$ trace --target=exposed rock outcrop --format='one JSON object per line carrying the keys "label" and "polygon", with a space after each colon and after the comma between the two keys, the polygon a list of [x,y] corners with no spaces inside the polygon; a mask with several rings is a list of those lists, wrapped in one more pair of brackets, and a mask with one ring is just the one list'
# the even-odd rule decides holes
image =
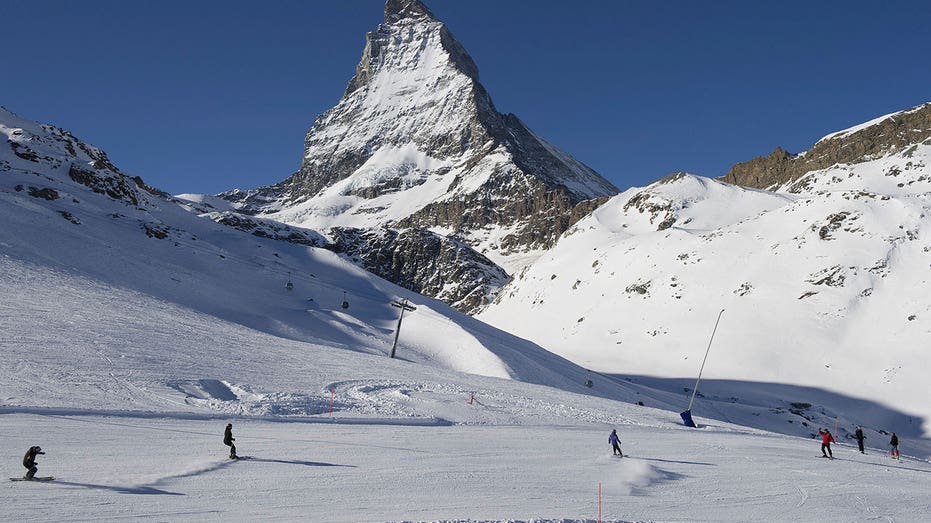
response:
{"label": "exposed rock outcrop", "polygon": [[[492,262],[463,243],[425,230],[411,229],[399,231],[385,228],[376,230],[368,229],[334,228],[331,232],[335,240],[331,247],[334,251],[345,254],[371,272],[411,290],[437,298],[461,310],[468,311],[478,310],[490,303],[499,288],[507,282],[507,274]],[[462,281],[471,282],[461,286]]]}
{"label": "exposed rock outcrop", "polygon": [[734,165],[722,179],[726,182],[755,188],[772,188],[785,185],[800,178],[809,172],[830,167],[836,164],[855,164],[897,152],[912,144],[921,143],[931,138],[931,102],[907,110],[895,113],[853,128],[828,135],[819,141],[805,154],[793,155],[779,147],[767,157],[762,156]]}
{"label": "exposed rock outcrop", "polygon": [[[105,152],[76,138],[68,131],[54,126],[27,121],[0,106],[0,121],[4,122],[2,130],[6,137],[6,142],[15,157],[8,160],[0,160],[0,168],[31,172],[40,177],[49,170],[66,172],[70,179],[98,193],[134,206],[139,205],[142,198],[139,188],[154,194],[156,190],[148,187],[140,178],[130,178],[113,165]],[[11,164],[16,159],[16,165]]]}

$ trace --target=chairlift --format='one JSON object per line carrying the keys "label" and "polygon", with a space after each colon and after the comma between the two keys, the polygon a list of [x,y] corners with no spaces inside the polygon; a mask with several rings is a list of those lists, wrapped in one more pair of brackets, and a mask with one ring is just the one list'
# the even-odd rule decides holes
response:
{"label": "chairlift", "polygon": [[346,296],[346,292],[344,290],[344,298],[342,303],[341,306],[342,309],[348,309],[349,307],[349,303]]}
{"label": "chairlift", "polygon": [[288,273],[288,280],[285,287],[288,291],[292,291],[294,287],[294,286],[291,280],[291,275],[289,271]]}

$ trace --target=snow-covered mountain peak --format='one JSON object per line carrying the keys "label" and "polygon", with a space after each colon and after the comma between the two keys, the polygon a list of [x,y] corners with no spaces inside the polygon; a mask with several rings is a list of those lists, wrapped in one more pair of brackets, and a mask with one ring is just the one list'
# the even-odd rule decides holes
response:
{"label": "snow-covered mountain peak", "polygon": [[427,20],[436,21],[437,19],[429,9],[419,0],[387,0],[385,7],[385,19],[386,23],[402,23],[412,21],[420,21]]}
{"label": "snow-covered mountain peak", "polygon": [[669,175],[645,187],[628,189],[594,211],[593,215],[580,221],[572,231],[587,228],[592,221],[614,232],[622,232],[628,234],[641,234],[673,228],[701,232],[718,228],[756,215],[791,202],[791,197],[728,184],[720,181],[678,171]]}
{"label": "snow-covered mountain peak", "polygon": [[[371,85],[374,77],[382,72],[392,75],[393,80],[374,88],[378,91],[365,97],[368,103],[379,102],[382,107],[386,105],[402,105],[404,99],[419,91],[435,90],[437,83],[450,72],[445,68],[450,68],[473,80],[478,81],[478,70],[471,58],[441,22],[419,0],[389,1],[385,9],[385,23],[380,25],[377,30],[366,34],[366,45],[354,76],[346,87],[345,96],[363,87]],[[399,75],[402,70],[411,74]]]}
{"label": "snow-covered mountain peak", "polygon": [[[306,138],[301,170],[278,184],[249,191],[231,191],[221,195],[243,214],[257,214],[291,225],[317,230],[340,244],[346,240],[345,228],[373,231],[384,229],[427,231],[413,235],[352,233],[353,238],[432,238],[477,251],[467,259],[489,258],[480,265],[500,266],[481,278],[483,290],[475,294],[476,282],[452,281],[452,273],[462,273],[462,266],[440,270],[438,288],[464,287],[456,296],[493,295],[500,275],[518,269],[555,241],[570,225],[593,209],[601,199],[617,194],[617,189],[597,173],[532,132],[515,115],[499,113],[478,78],[478,67],[448,29],[418,0],[392,0],[386,3],[384,23],[366,36],[366,44],[356,71],[339,103],[316,119]],[[375,260],[359,260],[366,268],[388,278],[394,275]],[[384,251],[385,245],[350,248],[352,252]],[[475,302],[466,308],[480,307],[483,302]]]}

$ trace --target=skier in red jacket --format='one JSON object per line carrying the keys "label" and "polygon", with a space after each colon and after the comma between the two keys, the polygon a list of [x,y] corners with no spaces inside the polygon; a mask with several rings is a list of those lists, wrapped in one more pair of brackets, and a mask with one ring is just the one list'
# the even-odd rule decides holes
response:
{"label": "skier in red jacket", "polygon": [[833,455],[831,449],[830,444],[835,441],[829,430],[825,429],[819,429],[819,433],[822,437],[822,444],[821,449],[824,457],[828,458],[833,459]]}

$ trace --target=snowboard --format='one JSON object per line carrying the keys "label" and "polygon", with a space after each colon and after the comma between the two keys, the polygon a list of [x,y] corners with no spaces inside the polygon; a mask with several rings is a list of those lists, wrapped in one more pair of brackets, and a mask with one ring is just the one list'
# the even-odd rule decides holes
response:
{"label": "snowboard", "polygon": [[44,477],[34,477],[31,479],[27,479],[24,477],[14,478],[10,478],[11,481],[52,481],[57,478],[50,476],[46,476]]}

